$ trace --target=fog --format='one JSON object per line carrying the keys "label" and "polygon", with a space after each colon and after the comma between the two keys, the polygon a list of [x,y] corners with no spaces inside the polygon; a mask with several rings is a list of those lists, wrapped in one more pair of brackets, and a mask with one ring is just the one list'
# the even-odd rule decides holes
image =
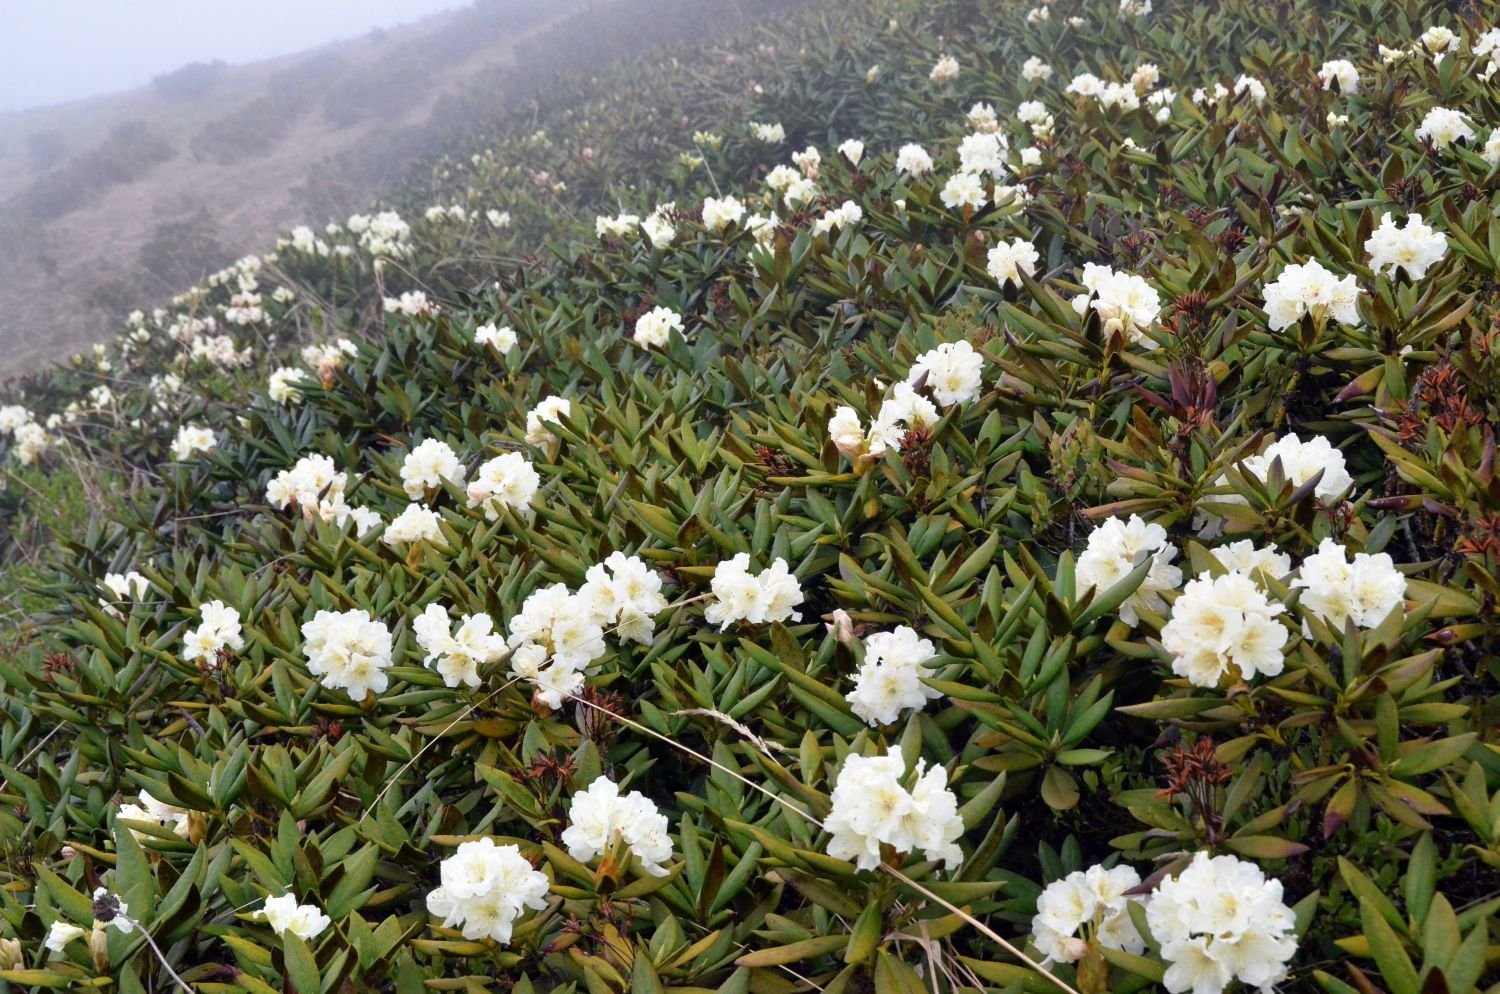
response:
{"label": "fog", "polygon": [[242,63],[290,53],[416,19],[440,10],[463,5],[465,0],[271,0],[212,2],[201,0],[18,0],[0,14],[0,112],[50,105],[145,85],[154,77],[191,62],[219,60]]}

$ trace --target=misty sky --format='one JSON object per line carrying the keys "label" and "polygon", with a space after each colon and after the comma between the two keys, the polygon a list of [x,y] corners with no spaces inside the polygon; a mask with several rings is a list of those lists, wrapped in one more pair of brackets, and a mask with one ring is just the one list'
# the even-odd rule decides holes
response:
{"label": "misty sky", "polygon": [[191,62],[217,59],[241,63],[290,53],[416,19],[439,10],[467,5],[468,0],[11,0],[0,5],[0,112],[51,104],[146,85],[152,77]]}

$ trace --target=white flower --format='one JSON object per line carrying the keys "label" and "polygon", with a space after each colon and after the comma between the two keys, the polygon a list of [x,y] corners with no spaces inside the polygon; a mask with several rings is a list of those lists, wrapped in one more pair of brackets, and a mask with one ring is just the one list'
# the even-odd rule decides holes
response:
{"label": "white flower", "polygon": [[540,445],[554,434],[547,424],[557,422],[563,417],[571,416],[571,402],[566,398],[555,396],[549,396],[538,403],[527,415],[525,441],[534,445]]}
{"label": "white flower", "polygon": [[1145,950],[1145,942],[1130,918],[1129,905],[1133,903],[1146,905],[1146,899],[1127,897],[1127,892],[1141,885],[1140,875],[1131,867],[1119,865],[1109,870],[1098,864],[1085,871],[1075,871],[1049,885],[1037,899],[1037,912],[1032,921],[1032,934],[1038,950],[1045,956],[1043,965],[1055,962],[1077,962],[1087,951],[1086,935],[1095,937],[1101,946],[1138,954]]}
{"label": "white flower", "polygon": [[542,646],[555,665],[580,670],[603,655],[606,649],[602,624],[594,603],[590,598],[569,592],[561,583],[538,589],[528,596],[520,612],[512,617],[508,624],[510,646],[517,647],[532,643]]}
{"label": "white flower", "polygon": [[87,929],[60,920],[52,923],[44,943],[45,948],[55,954],[62,954],[69,943],[87,934]]}
{"label": "white flower", "polygon": [[1039,254],[1033,243],[1018,237],[1009,242],[1001,241],[989,249],[987,257],[987,272],[1001,287],[1008,283],[1021,284],[1021,273],[1029,277],[1034,275],[1036,266],[1040,258]]}
{"label": "white flower", "polygon": [[1256,865],[1228,855],[1212,857],[1200,851],[1178,876],[1161,882],[1146,906],[1149,930],[1161,946],[1161,956],[1169,964],[1163,982],[1171,994],[1219,994],[1235,978],[1246,986],[1269,990],[1285,978],[1286,965],[1296,951],[1295,920],[1291,909],[1283,902],[1281,882],[1267,879]]}
{"label": "white flower", "polygon": [[397,298],[383,298],[383,308],[385,313],[396,313],[407,316],[424,316],[433,314],[438,311],[438,306],[429,300],[424,291],[408,291],[403,293]]}
{"label": "white flower", "polygon": [[965,340],[954,343],[945,343],[916,358],[905,381],[914,387],[925,375],[925,384],[939,403],[945,406],[970,402],[978,398],[981,390],[984,357]]}
{"label": "white flower", "polygon": [[198,628],[189,632],[184,636],[183,661],[202,660],[202,665],[212,667],[217,665],[217,656],[220,651],[226,649],[237,652],[244,648],[239,612],[218,600],[213,600],[202,604],[199,610],[201,622]]}
{"label": "white flower", "polygon": [[1364,249],[1369,255],[1369,265],[1377,274],[1389,270],[1392,277],[1399,265],[1413,281],[1422,279],[1430,267],[1441,261],[1448,252],[1446,236],[1427,225],[1418,215],[1409,215],[1404,228],[1398,227],[1389,212],[1382,214],[1381,222],[1364,243]]}
{"label": "white flower", "polygon": [[21,405],[0,406],[0,434],[13,434],[19,428],[34,421],[32,413],[25,407]]}
{"label": "white flower", "polygon": [[750,123],[750,130],[753,137],[760,142],[771,144],[778,144],[785,140],[785,131],[781,123]]}
{"label": "white flower", "polygon": [[[170,828],[177,837],[187,839],[189,831],[189,814],[185,809],[160,801],[144,789],[139,792],[139,804],[121,804],[118,811],[118,818],[130,821],[154,823],[162,827]],[[130,828],[131,832],[138,840],[144,838],[144,834]]]}
{"label": "white flower", "polygon": [[676,235],[676,228],[667,215],[676,208],[675,201],[658,206],[650,215],[641,222],[641,226],[653,248],[663,248],[670,244]]}
{"label": "white flower", "polygon": [[171,449],[174,460],[184,462],[196,455],[212,453],[217,445],[214,434],[210,429],[193,425],[182,425],[172,444]]}
{"label": "white flower", "polygon": [[1304,314],[1312,314],[1315,320],[1321,321],[1330,318],[1349,327],[1357,327],[1360,323],[1357,303],[1360,290],[1353,275],[1338,278],[1315,260],[1307,263],[1287,265],[1275,281],[1265,286],[1264,293],[1268,327],[1276,332],[1300,321]]}
{"label": "white flower", "polygon": [[799,621],[801,616],[795,609],[805,599],[800,586],[783,559],[778,558],[758,575],[752,576],[749,571],[750,560],[748,553],[741,553],[717,565],[710,587],[715,598],[705,609],[705,619],[723,630],[732,622],[744,620],[758,625],[790,619]]}
{"label": "white flower", "polygon": [[1241,572],[1254,578],[1259,574],[1261,578],[1283,579],[1291,573],[1291,561],[1289,556],[1278,552],[1274,544],[1258,549],[1251,540],[1245,539],[1209,550],[1216,560],[1228,570]]}
{"label": "white flower", "polygon": [[999,131],[999,118],[993,105],[983,102],[978,102],[971,106],[966,115],[966,120],[975,132],[993,134]]}
{"label": "white flower", "polygon": [[821,155],[816,147],[808,146],[804,151],[792,153],[791,158],[804,177],[813,180],[819,179],[821,163]]}
{"label": "white flower", "polygon": [[662,582],[660,576],[639,558],[616,550],[602,563],[594,565],[587,571],[585,583],[577,594],[601,624],[611,628],[622,641],[634,641],[648,646],[653,641],[655,616],[667,608],[667,600],[661,592]]}
{"label": "white flower", "polygon": [[1105,82],[1092,73],[1083,72],[1075,76],[1065,88],[1064,92],[1088,98],[1096,98],[1104,92]]}
{"label": "white flower", "polygon": [[498,328],[491,322],[478,327],[475,332],[474,340],[476,344],[489,347],[502,355],[508,354],[518,343],[518,336],[514,329],[508,326]]}
{"label": "white flower", "polygon": [[[1289,434],[1276,440],[1262,452],[1245,458],[1238,466],[1241,471],[1263,482],[1269,479],[1272,466],[1279,462],[1283,479],[1295,489],[1322,473],[1313,495],[1327,506],[1339,501],[1353,484],[1343,454],[1324,436],[1315,436],[1304,442],[1296,434]],[[1222,529],[1222,520],[1203,514],[1194,523],[1201,537],[1214,538]],[[1212,496],[1213,501],[1228,503],[1247,503],[1238,493]],[[1227,476],[1220,476],[1215,486],[1225,486],[1228,482]]]}
{"label": "white flower", "polygon": [[959,64],[956,59],[948,55],[942,55],[932,68],[928,77],[942,87],[957,77],[960,71]]}
{"label": "white flower", "polygon": [[1029,82],[1038,82],[1050,78],[1053,72],[1052,67],[1036,56],[1031,56],[1024,61],[1022,68],[1022,78]]}
{"label": "white flower", "polygon": [[277,935],[289,932],[304,940],[310,940],[325,931],[332,921],[314,904],[298,904],[294,895],[289,893],[278,897],[266,897],[263,908],[255,914],[266,921]]}
{"label": "white flower", "polygon": [[972,173],[960,172],[951,177],[944,186],[940,194],[942,202],[950,209],[958,210],[966,208],[975,209],[982,208],[986,202],[985,188],[980,178]]}
{"label": "white flower", "polygon": [[897,170],[914,177],[923,175],[931,171],[933,167],[933,161],[931,157],[920,145],[909,143],[901,147],[898,151],[896,162]]}
{"label": "white flower", "polygon": [[439,439],[429,438],[414,447],[405,457],[400,472],[404,491],[411,500],[420,500],[431,490],[440,488],[445,480],[461,486],[467,472],[452,447]]}
{"label": "white flower", "polygon": [[515,845],[496,846],[491,838],[461,843],[454,855],[442,861],[439,868],[441,886],[427,895],[426,906],[430,913],[443,919],[443,927],[460,929],[464,938],[471,940],[492,939],[502,945],[509,944],[515,922],[526,909],[546,908],[547,876],[532,867]]}
{"label": "white flower", "polygon": [[1099,315],[1105,335],[1118,333],[1149,351],[1157,348],[1157,343],[1144,333],[1155,322],[1160,310],[1160,294],[1139,276],[1092,263],[1085,263],[1082,280],[1086,292],[1073,298],[1072,306],[1081,317],[1091,308]]}
{"label": "white flower", "polygon": [[1152,9],[1152,0],[1119,0],[1118,9],[1122,15],[1142,17],[1150,14]]}
{"label": "white flower", "polygon": [[1341,632],[1347,619],[1352,619],[1358,627],[1368,629],[1380,625],[1392,611],[1403,608],[1407,581],[1388,554],[1356,553],[1351,563],[1344,547],[1330,538],[1323,538],[1316,553],[1303,560],[1297,578],[1291,582],[1291,587],[1303,589],[1300,604],[1332,627],[1336,633]]}
{"label": "white flower", "polygon": [[997,132],[977,131],[966,136],[961,142],[958,149],[961,173],[988,174],[998,178],[1004,175],[1007,170],[1003,155],[1008,149],[1008,141]]}
{"label": "white flower", "polygon": [[508,452],[482,463],[467,485],[467,506],[473,508],[483,507],[487,520],[497,520],[503,507],[509,507],[528,521],[534,516],[531,505],[540,484],[540,477],[530,462],[520,452]]}
{"label": "white flower", "polygon": [[1500,165],[1500,126],[1490,132],[1482,152],[1483,159],[1493,168]]}
{"label": "white flower", "polygon": [[1456,141],[1462,140],[1468,142],[1474,141],[1476,134],[1465,115],[1460,111],[1438,106],[1428,111],[1415,134],[1417,139],[1430,141],[1438,150],[1446,149]]}
{"label": "white flower", "polygon": [[364,700],[370,692],[381,693],[388,688],[387,669],[392,665],[392,636],[385,624],[372,618],[366,610],[353,609],[342,612],[319,610],[313,619],[303,624],[301,630],[309,672],[320,679],[322,686],[331,689],[342,689],[356,702]]}
{"label": "white flower", "polygon": [[1130,80],[1131,86],[1139,93],[1143,94],[1157,86],[1160,80],[1160,68],[1153,63],[1141,63],[1133,70]]}
{"label": "white flower", "polygon": [[1263,83],[1255,77],[1243,74],[1236,78],[1233,88],[1233,92],[1236,97],[1247,92],[1256,105],[1263,103],[1267,95],[1267,90]]}
{"label": "white flower", "polygon": [[704,226],[712,231],[719,232],[729,225],[740,221],[745,216],[745,207],[735,196],[727,196],[721,199],[706,197],[703,203],[702,214]]}
{"label": "white flower", "polygon": [[600,215],[596,217],[595,227],[596,237],[624,239],[633,236],[640,223],[640,217],[634,214],[622,213],[615,216]]}
{"label": "white flower", "polygon": [[1340,59],[1327,61],[1319,68],[1317,75],[1324,90],[1329,90],[1336,84],[1342,94],[1349,95],[1358,92],[1360,78],[1356,67],[1347,60]]}
{"label": "white flower", "polygon": [[346,475],[338,470],[332,459],[326,456],[315,454],[303,457],[292,467],[277,474],[267,485],[266,496],[267,502],[281,511],[292,505],[298,506],[309,517],[316,514],[326,521],[342,523],[349,513],[345,500]]}
{"label": "white flower", "polygon": [[863,210],[858,204],[846,200],[839,207],[828,210],[815,222],[813,230],[815,235],[825,233],[858,223],[863,217]]}
{"label": "white flower", "polygon": [[125,602],[142,599],[150,589],[150,581],[138,572],[132,570],[124,574],[114,573],[106,573],[100,583],[112,596],[108,599],[100,598],[100,603],[118,614],[113,602]]}
{"label": "white flower", "polygon": [[845,696],[854,713],[872,727],[889,724],[897,720],[903,710],[923,708],[927,700],[938,698],[942,693],[922,683],[923,678],[933,675],[927,664],[937,657],[933,642],[920,638],[911,627],[899,626],[894,631],[873,634],[864,641],[864,660],[856,676],[854,688]]}
{"label": "white flower", "polygon": [[675,330],[680,336],[686,333],[681,315],[667,307],[657,306],[638,318],[634,328],[633,339],[636,344],[645,347],[663,347],[670,341],[670,331]]}
{"label": "white flower", "polygon": [[1161,593],[1175,589],[1182,583],[1182,571],[1171,563],[1179,551],[1168,542],[1166,530],[1160,525],[1147,523],[1136,514],[1127,519],[1111,518],[1090,533],[1086,549],[1078,557],[1075,569],[1076,589],[1080,595],[1091,589],[1099,596],[1124,579],[1141,563],[1150,557],[1151,565],[1141,584],[1119,608],[1120,619],[1132,627],[1138,623],[1140,610],[1162,613],[1167,607]]}
{"label": "white flower", "polygon": [[574,859],[587,862],[611,848],[616,838],[621,839],[641,862],[643,871],[652,876],[665,876],[668,872],[662,864],[671,859],[673,848],[667,819],[650,799],[635,790],[621,797],[617,785],[606,776],[599,776],[584,790],[574,795],[568,814],[569,824],[559,839]]}
{"label": "white flower", "polygon": [[499,229],[508,228],[511,224],[512,220],[510,212],[493,209],[486,210],[486,218],[492,227]]}
{"label": "white flower", "polygon": [[862,159],[865,149],[864,143],[856,139],[848,139],[841,143],[837,148],[838,153],[844,156],[853,166],[857,167]]}
{"label": "white flower", "polygon": [[381,537],[383,542],[393,547],[426,541],[438,546],[446,546],[440,527],[441,518],[438,512],[421,503],[412,502],[402,512],[390,521]]}
{"label": "white flower", "polygon": [[1272,604],[1250,576],[1236,571],[1212,578],[1205,574],[1188,582],[1173,605],[1170,619],[1161,631],[1161,645],[1172,657],[1172,671],[1198,687],[1217,688],[1226,675],[1247,682],[1258,673],[1275,677],[1284,669],[1283,647],[1289,636],[1286,627],[1274,618],[1286,609],[1282,604]]}
{"label": "white flower", "polygon": [[300,400],[302,396],[297,384],[306,379],[307,375],[303,369],[292,367],[281,367],[272,372],[268,380],[268,394],[273,403],[286,404]]}
{"label": "white flower", "polygon": [[884,757],[866,757],[851,753],[841,766],[831,798],[831,811],[823,825],[831,836],[828,846],[829,856],[854,861],[859,869],[872,870],[881,863],[881,845],[889,845],[898,852],[907,853],[922,850],[927,859],[940,860],[951,870],[964,859],[957,841],[964,831],[955,796],[947,786],[947,773],[940,765],[924,773],[926,760],[917,761],[914,786],[909,792],[902,784],[906,764],[899,747],[892,747]]}
{"label": "white flower", "polygon": [[1444,26],[1433,26],[1426,29],[1418,38],[1418,43],[1432,55],[1435,62],[1440,62],[1445,53],[1458,51],[1460,44],[1460,37],[1450,29]]}
{"label": "white flower", "polygon": [[470,687],[479,687],[481,680],[478,667],[498,660],[506,651],[507,644],[504,635],[492,633],[493,620],[484,613],[463,616],[456,630],[450,630],[449,610],[440,604],[431,604],[413,621],[413,631],[418,643],[426,653],[425,663],[442,675],[445,685],[452,688],[462,683]]}

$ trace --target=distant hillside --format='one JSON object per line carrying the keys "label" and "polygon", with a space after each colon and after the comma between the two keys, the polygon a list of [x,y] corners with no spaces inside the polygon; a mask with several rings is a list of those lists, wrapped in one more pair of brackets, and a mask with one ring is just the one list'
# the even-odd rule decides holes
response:
{"label": "distant hillside", "polygon": [[[0,116],[0,375],[37,368],[111,332],[129,310],[163,300],[247,252],[262,249],[275,233],[293,224],[348,214],[404,175],[414,161],[496,111],[497,104],[530,95],[547,73],[518,49],[537,51],[538,36],[575,16],[570,32],[587,34],[596,13],[616,0],[482,0],[471,7],[288,57],[242,66],[194,63],[131,92]],[[606,45],[604,38],[582,38],[585,47]]]}

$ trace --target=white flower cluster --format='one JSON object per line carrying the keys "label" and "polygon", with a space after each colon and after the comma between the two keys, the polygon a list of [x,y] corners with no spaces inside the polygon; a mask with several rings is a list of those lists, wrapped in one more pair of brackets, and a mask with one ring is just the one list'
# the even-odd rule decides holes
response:
{"label": "white flower cluster", "polygon": [[632,237],[642,221],[638,215],[627,213],[622,213],[612,217],[605,215],[597,216],[595,222],[595,232],[597,237],[623,239]]}
{"label": "white flower cluster", "polygon": [[1020,287],[1022,274],[1028,277],[1034,276],[1040,257],[1035,245],[1029,241],[1018,237],[1008,242],[1000,241],[987,252],[987,272],[1001,287],[1011,282]]}
{"label": "white flower cluster", "polygon": [[431,301],[424,291],[416,290],[402,292],[398,298],[383,298],[383,309],[385,313],[393,313],[411,317],[428,316],[438,312],[438,305]]}
{"label": "white flower cluster", "polygon": [[[1344,456],[1325,436],[1314,436],[1305,441],[1295,434],[1288,434],[1277,439],[1262,452],[1247,457],[1239,463],[1239,471],[1263,482],[1269,480],[1273,465],[1279,464],[1282,477],[1294,488],[1300,487],[1318,475],[1322,474],[1314,490],[1314,496],[1328,506],[1340,500],[1353,485],[1353,477],[1348,473]],[[1195,517],[1194,524],[1198,529],[1200,537],[1210,538],[1222,533],[1223,519],[1205,513]],[[1247,503],[1238,493],[1212,497],[1216,501],[1227,503]],[[1221,476],[1215,484],[1220,487],[1228,483],[1227,476]]]}
{"label": "white flower cluster", "polygon": [[1161,632],[1161,647],[1172,656],[1172,671],[1197,687],[1217,688],[1226,677],[1248,682],[1258,673],[1268,676],[1280,675],[1284,667],[1283,649],[1288,637],[1287,627],[1275,619],[1286,607],[1279,603],[1273,603],[1249,575],[1236,571],[1213,578],[1206,573],[1187,583],[1173,605],[1171,617]]}
{"label": "white flower cluster", "polygon": [[1458,141],[1472,142],[1476,138],[1476,134],[1466,115],[1460,111],[1438,106],[1428,111],[1415,133],[1416,139],[1431,142],[1433,146],[1440,150],[1445,150]]}
{"label": "white flower cluster", "polygon": [[534,516],[531,504],[540,485],[540,477],[529,460],[519,452],[508,452],[480,464],[475,475],[467,484],[467,507],[482,508],[488,520],[493,521],[499,518],[502,508],[508,507],[529,522]]}
{"label": "white flower cluster", "polygon": [[813,234],[817,235],[826,233],[856,224],[864,218],[862,207],[852,201],[846,200],[838,207],[829,209],[814,223]]}
{"label": "white flower cluster", "polygon": [[783,126],[779,123],[760,123],[752,122],[749,126],[752,136],[758,141],[769,144],[778,144],[784,141],[786,136]]}
{"label": "white flower cluster", "polygon": [[970,172],[961,172],[951,176],[940,192],[940,198],[944,205],[951,210],[977,210],[983,207],[987,201],[984,183],[980,176]]}
{"label": "white flower cluster", "polygon": [[365,610],[352,609],[342,612],[319,610],[313,619],[303,624],[301,630],[309,672],[320,679],[321,684],[328,689],[342,689],[356,702],[364,700],[371,691],[382,693],[388,688],[387,670],[392,664],[392,636],[385,624],[375,619]]}
{"label": "white flower cluster", "polygon": [[1211,553],[1226,570],[1241,572],[1254,578],[1258,573],[1263,578],[1281,579],[1286,577],[1292,570],[1290,556],[1278,552],[1274,544],[1258,549],[1251,540],[1246,539],[1211,549]]}
{"label": "white flower cluster", "polygon": [[1447,255],[1448,247],[1446,236],[1427,225],[1417,214],[1408,216],[1405,226],[1399,228],[1389,212],[1382,214],[1381,223],[1363,244],[1369,256],[1369,265],[1377,274],[1389,270],[1393,277],[1397,267],[1403,268],[1410,278],[1416,280],[1422,279],[1430,268],[1440,262]]}
{"label": "white flower cluster", "polygon": [[440,528],[441,518],[438,512],[420,502],[412,502],[399,514],[390,521],[381,537],[383,542],[393,547],[409,546],[419,542],[428,542],[440,547],[447,547]]}
{"label": "white flower cluster", "polygon": [[585,790],[575,794],[569,810],[569,824],[559,839],[574,859],[587,862],[610,849],[620,839],[640,861],[642,870],[652,876],[665,876],[668,872],[663,864],[671,858],[673,849],[668,822],[649,798],[637,791],[621,796],[617,785],[606,776],[599,776]]}
{"label": "white flower cluster", "polygon": [[320,379],[325,382],[329,381],[333,372],[343,366],[346,358],[357,354],[357,347],[349,339],[340,339],[335,342],[309,345],[303,348],[301,356],[305,364],[315,371]]}
{"label": "white flower cluster", "polygon": [[182,657],[185,661],[202,660],[202,665],[212,667],[217,665],[217,655],[222,650],[239,651],[244,648],[239,612],[218,600],[213,600],[200,605],[200,626],[184,636],[184,648]]}
{"label": "white flower cluster", "polygon": [[182,425],[175,437],[171,447],[172,454],[175,461],[184,462],[196,455],[212,453],[216,446],[215,436],[211,430],[200,426],[190,425]]}
{"label": "white flower cluster", "polygon": [[[150,823],[166,828],[170,828],[177,837],[187,839],[189,831],[189,815],[186,810],[159,800],[143,789],[139,794],[139,804],[121,804],[118,811],[118,818],[138,822]],[[145,838],[144,834],[132,828],[131,832],[138,839]]]}
{"label": "white flower cluster", "polygon": [[925,175],[933,170],[933,161],[930,155],[918,144],[910,143],[900,147],[897,154],[896,165],[897,170],[914,177]]}
{"label": "white flower cluster", "polygon": [[111,572],[106,573],[100,584],[111,594],[109,598],[99,598],[99,602],[109,613],[120,616],[116,603],[128,602],[142,599],[150,589],[150,582],[144,575],[132,570],[123,574]]}
{"label": "white flower cluster", "polygon": [[525,440],[528,444],[539,445],[545,442],[555,434],[547,427],[547,423],[556,423],[562,418],[571,416],[571,403],[566,397],[550,396],[541,401],[527,414]]}
{"label": "white flower cluster", "polygon": [[347,227],[358,236],[360,245],[374,258],[407,256],[413,250],[409,241],[410,227],[395,211],[384,211],[372,216],[354,214],[348,219]]}
{"label": "white flower cluster", "polygon": [[602,562],[594,565],[586,572],[584,585],[580,588],[579,595],[589,607],[592,616],[606,629],[612,629],[620,640],[650,645],[654,637],[655,616],[667,607],[667,600],[661,592],[662,582],[660,575],[639,558],[616,550]]}
{"label": "white flower cluster", "polygon": [[702,206],[702,216],[703,224],[709,231],[720,232],[730,224],[739,223],[746,213],[744,205],[736,198],[731,195],[720,199],[710,197],[705,199]]}
{"label": "white flower cluster", "polygon": [[583,686],[585,668],[606,652],[604,625],[607,621],[606,608],[597,601],[592,590],[569,591],[564,584],[558,583],[534,591],[508,623],[511,668],[514,675],[536,683],[538,699],[553,709],[561,708],[564,697],[574,694]]}
{"label": "white flower cluster", "polygon": [[1347,60],[1339,59],[1326,61],[1317,71],[1317,76],[1324,90],[1331,90],[1336,84],[1341,94],[1349,95],[1358,92],[1360,77],[1355,65]]}
{"label": "white flower cluster", "polygon": [[289,893],[278,897],[267,897],[262,908],[255,915],[267,922],[278,936],[288,932],[304,940],[311,940],[326,930],[332,920],[315,905],[298,903],[294,894]]}
{"label": "white flower cluster", "polygon": [[272,402],[280,404],[289,404],[301,400],[302,396],[300,386],[307,378],[307,371],[294,367],[280,367],[272,372],[268,379],[268,395]]}
{"label": "white flower cluster", "polygon": [[915,389],[923,381],[938,403],[946,406],[971,402],[979,397],[982,385],[983,355],[975,350],[966,340],[953,343],[944,343],[916,358],[905,381]]}
{"label": "white flower cluster", "polygon": [[480,686],[479,666],[495,662],[504,655],[507,645],[504,635],[493,633],[493,621],[486,613],[464,615],[456,629],[451,628],[449,609],[439,604],[431,604],[413,621],[413,631],[418,643],[427,654],[425,662],[442,676],[447,687],[454,688],[462,683],[472,688]]}
{"label": "white flower cluster", "polygon": [[787,620],[800,620],[801,615],[795,609],[805,598],[795,575],[791,573],[784,559],[778,558],[758,575],[750,575],[750,556],[746,553],[741,553],[717,565],[711,585],[714,600],[705,608],[705,620],[723,630],[732,622],[741,621],[762,624]]}
{"label": "white flower cluster", "polygon": [[248,365],[252,360],[252,353],[250,349],[238,350],[233,339],[227,335],[205,335],[193,338],[188,356],[192,360],[201,360],[222,368],[234,368]]}
{"label": "white flower cluster", "polygon": [[492,323],[487,323],[476,328],[474,339],[476,344],[489,347],[502,355],[508,354],[518,343],[518,337],[514,329],[508,326],[498,327]]}
{"label": "white flower cluster", "polygon": [[1022,76],[1024,80],[1035,83],[1048,79],[1053,73],[1052,67],[1040,58],[1036,56],[1030,56],[1024,62],[1022,68]]}
{"label": "white flower cluster", "polygon": [[1266,992],[1286,977],[1286,965],[1296,951],[1295,922],[1291,909],[1283,902],[1281,882],[1267,879],[1258,867],[1233,856],[1211,856],[1200,851],[1184,871],[1159,885],[1147,904],[1147,924],[1168,965],[1163,981],[1171,994],[1220,994],[1233,979]]}
{"label": "white flower cluster", "polygon": [[1037,912],[1032,921],[1032,934],[1037,950],[1044,955],[1043,966],[1055,962],[1076,962],[1087,954],[1091,938],[1103,947],[1139,954],[1145,950],[1145,942],[1130,917],[1129,905],[1148,903],[1126,895],[1142,883],[1137,871],[1126,865],[1107,869],[1097,864],[1086,871],[1075,871],[1049,885],[1037,899]]}
{"label": "white flower cluster", "polygon": [[951,870],[964,860],[957,842],[964,830],[955,795],[947,788],[947,772],[940,765],[925,771],[925,759],[917,762],[912,790],[904,788],[905,760],[899,747],[892,747],[885,756],[866,757],[851,753],[843,762],[831,796],[831,812],[823,824],[831,836],[827,851],[832,857],[854,861],[859,869],[870,870],[880,865],[882,845],[902,854],[922,850],[928,860],[940,860]]}
{"label": "white flower cluster", "polygon": [[1357,302],[1361,291],[1357,286],[1353,275],[1337,278],[1315,259],[1307,263],[1288,265],[1275,280],[1263,288],[1269,329],[1278,331],[1298,322],[1306,314],[1311,314],[1315,321],[1321,322],[1330,318],[1348,327],[1357,327],[1360,323]]}
{"label": "white flower cluster", "polygon": [[1066,87],[1065,92],[1097,101],[1103,108],[1116,108],[1127,112],[1140,109],[1140,94],[1133,83],[1123,83],[1111,81],[1105,81],[1090,73],[1083,73],[1074,77]]}
{"label": "white flower cluster", "polygon": [[440,489],[445,480],[461,486],[464,482],[466,471],[453,448],[441,440],[429,438],[414,447],[405,457],[400,472],[404,491],[411,500],[421,500],[431,490]]}
{"label": "white flower cluster", "polygon": [[638,318],[634,327],[633,339],[636,344],[645,347],[664,347],[669,341],[671,332],[675,330],[679,335],[685,335],[685,328],[681,314],[663,306],[656,306]]}
{"label": "white flower cluster", "polygon": [[873,634],[864,640],[864,659],[856,676],[854,687],[846,696],[855,715],[872,727],[894,723],[905,709],[923,709],[928,700],[940,697],[941,693],[922,682],[933,674],[927,664],[937,657],[933,642],[921,638],[909,626],[899,626],[893,631]]}
{"label": "white flower cluster", "polygon": [[1090,309],[1099,315],[1106,336],[1117,333],[1148,350],[1156,349],[1158,344],[1144,333],[1155,322],[1160,310],[1160,294],[1139,276],[1092,263],[1085,263],[1081,281],[1087,291],[1074,297],[1071,305],[1081,317]]}
{"label": "white flower cluster", "polygon": [[929,78],[940,86],[944,86],[959,76],[960,70],[959,63],[953,56],[943,55],[936,61],[929,74]]}
{"label": "white flower cluster", "polygon": [[1346,620],[1351,620],[1360,628],[1373,628],[1382,623],[1391,612],[1403,606],[1407,583],[1405,576],[1395,566],[1390,554],[1355,553],[1351,563],[1344,547],[1330,538],[1324,538],[1316,552],[1302,561],[1298,577],[1292,581],[1291,587],[1304,589],[1299,604],[1333,627],[1336,633],[1342,631]]}
{"label": "white flower cluster", "polygon": [[935,424],[939,419],[937,408],[931,401],[917,393],[908,382],[894,384],[891,396],[885,399],[868,431],[863,428],[858,414],[852,407],[840,406],[828,425],[828,432],[837,449],[858,464],[880,458],[889,449],[900,451],[906,431]]}
{"label": "white flower cluster", "polygon": [[1078,557],[1075,569],[1076,589],[1080,595],[1091,589],[1099,596],[1125,578],[1148,557],[1151,561],[1149,571],[1135,592],[1120,605],[1119,613],[1122,621],[1133,626],[1139,622],[1139,611],[1162,612],[1167,608],[1162,592],[1176,590],[1182,581],[1182,571],[1172,563],[1179,551],[1168,542],[1166,530],[1158,524],[1149,524],[1136,514],[1127,519],[1111,518],[1090,533],[1086,549]]}
{"label": "white flower cluster", "polygon": [[533,868],[515,845],[496,846],[491,838],[461,843],[454,854],[439,865],[440,886],[427,894],[426,905],[430,913],[443,919],[443,927],[460,929],[464,938],[471,940],[491,939],[503,945],[509,943],[515,922],[527,908],[539,910],[546,907],[548,884],[546,875]]}

